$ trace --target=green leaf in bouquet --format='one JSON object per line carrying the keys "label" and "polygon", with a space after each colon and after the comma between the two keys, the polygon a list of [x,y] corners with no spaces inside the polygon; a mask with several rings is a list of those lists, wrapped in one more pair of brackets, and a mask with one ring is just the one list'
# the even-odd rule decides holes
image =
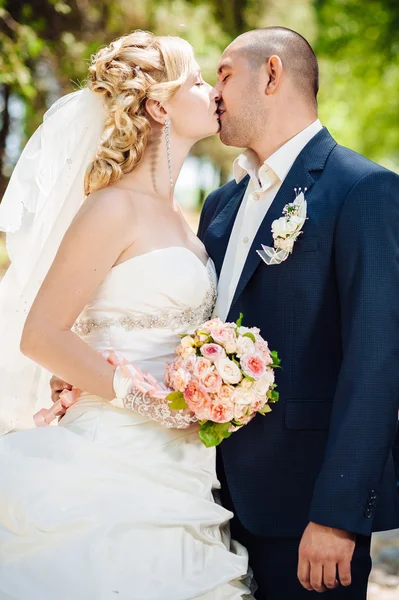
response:
{"label": "green leaf in bouquet", "polygon": [[181,410],[187,408],[187,404],[184,398],[184,396],[182,392],[171,392],[166,398],[166,399],[169,403],[170,408],[173,410]]}
{"label": "green leaf in bouquet", "polygon": [[258,412],[259,414],[264,415],[267,413],[271,412],[272,410],[269,404],[265,404],[262,408],[258,410]]}
{"label": "green leaf in bouquet", "polygon": [[230,359],[239,367],[241,368],[240,365],[240,361],[236,358],[236,354],[235,353],[230,355]]}
{"label": "green leaf in bouquet", "polygon": [[207,447],[213,447],[218,445],[226,438],[230,437],[231,433],[229,430],[230,423],[215,423],[211,421],[206,421],[201,427],[199,432],[199,436],[203,444]]}
{"label": "green leaf in bouquet", "polygon": [[254,334],[250,332],[245,332],[247,333],[243,334],[243,337],[247,337],[251,339],[255,344],[256,340],[256,339]]}
{"label": "green leaf in bouquet", "polygon": [[248,380],[249,381],[254,382],[255,380],[255,379],[248,375],[244,373],[244,378]]}
{"label": "green leaf in bouquet", "polygon": [[239,318],[237,319],[236,323],[237,327],[241,327],[242,325],[243,317],[243,313],[240,312]]}
{"label": "green leaf in bouquet", "polygon": [[275,403],[279,401],[279,392],[273,389],[272,389],[267,392],[267,397],[268,397],[270,402],[273,403]]}
{"label": "green leaf in bouquet", "polygon": [[192,338],[192,334],[182,333],[178,335],[180,336],[178,337],[183,338],[187,336],[191,336]]}
{"label": "green leaf in bouquet", "polygon": [[279,368],[281,363],[281,359],[279,358],[278,353],[277,351],[271,351],[270,354],[273,360],[273,362],[271,366],[274,368]]}

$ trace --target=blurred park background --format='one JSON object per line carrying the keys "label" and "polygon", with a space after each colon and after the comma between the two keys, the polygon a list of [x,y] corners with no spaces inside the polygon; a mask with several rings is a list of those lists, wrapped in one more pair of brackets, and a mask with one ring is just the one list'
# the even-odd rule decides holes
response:
{"label": "blurred park background", "polygon": [[[399,173],[399,0],[70,0],[0,0],[0,200],[24,143],[40,123],[44,112],[58,97],[75,89],[84,82],[90,55],[113,39],[138,28],[161,34],[181,35],[194,46],[205,79],[212,84],[216,81],[215,71],[221,52],[234,37],[249,29],[273,25],[283,25],[297,30],[311,42],[320,61],[321,87],[319,98],[320,117],[337,141]],[[207,193],[230,178],[232,161],[239,151],[225,148],[216,137],[197,143],[185,165],[175,193],[194,227],[202,203]],[[375,540],[376,567],[370,591],[370,598],[399,600],[399,535],[391,534]],[[8,266],[4,239],[0,237],[0,278]]]}

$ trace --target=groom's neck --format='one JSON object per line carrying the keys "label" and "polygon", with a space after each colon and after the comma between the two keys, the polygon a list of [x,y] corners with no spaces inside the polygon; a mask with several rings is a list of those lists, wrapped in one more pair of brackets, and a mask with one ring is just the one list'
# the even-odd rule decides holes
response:
{"label": "groom's neck", "polygon": [[313,110],[298,110],[293,106],[275,115],[269,115],[266,124],[265,130],[261,132],[257,139],[252,142],[250,147],[257,155],[259,160],[259,164],[263,164],[270,156],[285,144],[317,119],[317,112]]}

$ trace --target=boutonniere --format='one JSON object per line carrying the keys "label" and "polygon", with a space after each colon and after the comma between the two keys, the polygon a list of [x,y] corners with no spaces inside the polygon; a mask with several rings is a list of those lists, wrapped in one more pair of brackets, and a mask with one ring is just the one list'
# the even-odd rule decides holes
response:
{"label": "boutonniere", "polygon": [[289,255],[293,252],[294,245],[297,239],[302,233],[302,229],[307,217],[307,204],[304,193],[308,190],[305,188],[303,192],[300,187],[294,189],[296,196],[295,201],[284,206],[283,212],[283,216],[272,222],[272,231],[274,243],[274,248],[262,245],[262,250],[257,250],[258,254],[267,265],[279,264],[287,259]]}

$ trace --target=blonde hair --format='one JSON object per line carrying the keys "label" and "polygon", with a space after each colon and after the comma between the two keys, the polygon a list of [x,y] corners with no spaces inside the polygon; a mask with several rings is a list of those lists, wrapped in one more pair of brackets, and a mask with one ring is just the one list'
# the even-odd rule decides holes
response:
{"label": "blonde hair", "polygon": [[156,36],[148,32],[135,31],[116,40],[93,56],[89,71],[88,88],[104,96],[108,111],[105,126],[95,158],[86,171],[85,182],[85,195],[89,194],[118,180],[125,174],[131,172],[141,159],[147,145],[151,130],[150,121],[145,107],[147,99],[152,99],[161,103],[170,100],[173,96],[187,80],[193,69],[194,54],[191,45],[181,38],[170,36]]}

